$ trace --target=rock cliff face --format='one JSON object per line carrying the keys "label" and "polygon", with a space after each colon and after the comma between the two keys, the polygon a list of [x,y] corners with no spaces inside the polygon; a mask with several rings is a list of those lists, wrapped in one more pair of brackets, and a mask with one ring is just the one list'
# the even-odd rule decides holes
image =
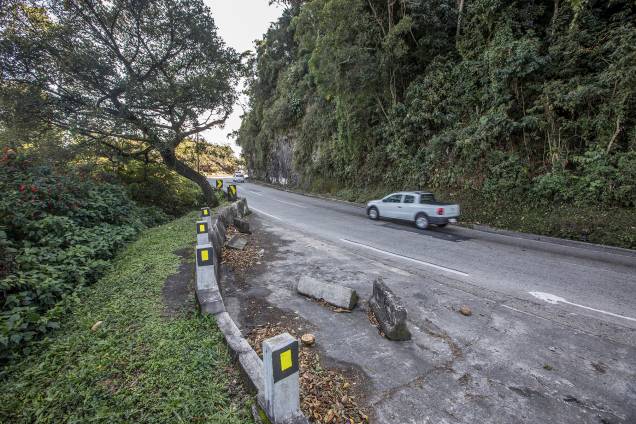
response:
{"label": "rock cliff face", "polygon": [[293,153],[294,145],[292,137],[288,136],[282,136],[276,139],[276,143],[269,152],[267,159],[266,171],[264,175],[256,170],[249,170],[251,175],[255,175],[260,178],[262,178],[271,183],[286,185],[292,185],[297,184],[299,176],[293,169]]}

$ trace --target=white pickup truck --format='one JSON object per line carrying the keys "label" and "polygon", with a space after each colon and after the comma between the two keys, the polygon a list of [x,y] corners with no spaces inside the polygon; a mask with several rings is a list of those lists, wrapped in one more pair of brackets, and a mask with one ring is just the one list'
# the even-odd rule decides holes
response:
{"label": "white pickup truck", "polygon": [[460,205],[438,202],[432,193],[415,191],[413,192],[405,192],[393,193],[380,200],[373,200],[367,203],[367,216],[371,219],[376,220],[380,218],[387,218],[403,220],[414,222],[417,228],[422,229],[427,229],[431,223],[439,227],[443,227],[450,223],[456,223],[460,213]]}

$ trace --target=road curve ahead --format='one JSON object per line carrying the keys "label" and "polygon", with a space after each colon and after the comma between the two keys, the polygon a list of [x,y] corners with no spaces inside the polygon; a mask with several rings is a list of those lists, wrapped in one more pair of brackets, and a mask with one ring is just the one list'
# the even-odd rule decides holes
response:
{"label": "road curve ahead", "polygon": [[239,196],[247,198],[249,207],[264,219],[274,220],[324,240],[396,268],[402,268],[410,272],[435,272],[471,290],[500,294],[509,298],[527,300],[560,313],[612,324],[631,333],[636,329],[636,252],[625,250],[605,250],[526,240],[453,226],[442,229],[418,230],[410,224],[382,221],[372,221],[366,218],[364,207],[296,194],[253,183],[237,184]]}

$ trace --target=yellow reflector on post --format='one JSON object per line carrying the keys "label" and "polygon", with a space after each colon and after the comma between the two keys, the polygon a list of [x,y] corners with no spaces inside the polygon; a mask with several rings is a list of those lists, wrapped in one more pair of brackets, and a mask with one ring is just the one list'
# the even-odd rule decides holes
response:
{"label": "yellow reflector on post", "polygon": [[284,371],[292,367],[293,364],[292,359],[292,353],[291,349],[288,349],[280,354],[281,370],[282,371]]}
{"label": "yellow reflector on post", "polygon": [[208,261],[209,259],[209,254],[207,249],[201,251],[201,257],[202,261]]}
{"label": "yellow reflector on post", "polygon": [[203,224],[199,224],[199,231],[200,233],[204,233],[205,231],[205,225]]}

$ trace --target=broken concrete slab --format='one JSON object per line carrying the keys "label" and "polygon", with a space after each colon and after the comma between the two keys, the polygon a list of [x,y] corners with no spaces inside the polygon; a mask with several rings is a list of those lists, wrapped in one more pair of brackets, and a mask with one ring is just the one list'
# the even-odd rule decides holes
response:
{"label": "broken concrete slab", "polygon": [[369,301],[369,305],[378,321],[382,331],[388,339],[398,341],[411,340],[411,335],[406,324],[407,314],[407,310],[401,301],[388,287],[381,278],[377,278],[373,284],[373,294]]}
{"label": "broken concrete slab", "polygon": [[358,298],[356,291],[348,287],[323,282],[306,275],[302,275],[299,280],[296,289],[299,293],[313,298],[319,300],[323,300],[335,306],[350,310],[354,308],[357,302]]}
{"label": "broken concrete slab", "polygon": [[242,233],[249,234],[251,233],[249,223],[247,220],[239,218],[234,218],[233,223],[237,230]]}
{"label": "broken concrete slab", "polygon": [[227,242],[227,246],[230,248],[239,250],[243,250],[245,247],[247,243],[247,239],[244,238],[239,235],[235,235]]}

